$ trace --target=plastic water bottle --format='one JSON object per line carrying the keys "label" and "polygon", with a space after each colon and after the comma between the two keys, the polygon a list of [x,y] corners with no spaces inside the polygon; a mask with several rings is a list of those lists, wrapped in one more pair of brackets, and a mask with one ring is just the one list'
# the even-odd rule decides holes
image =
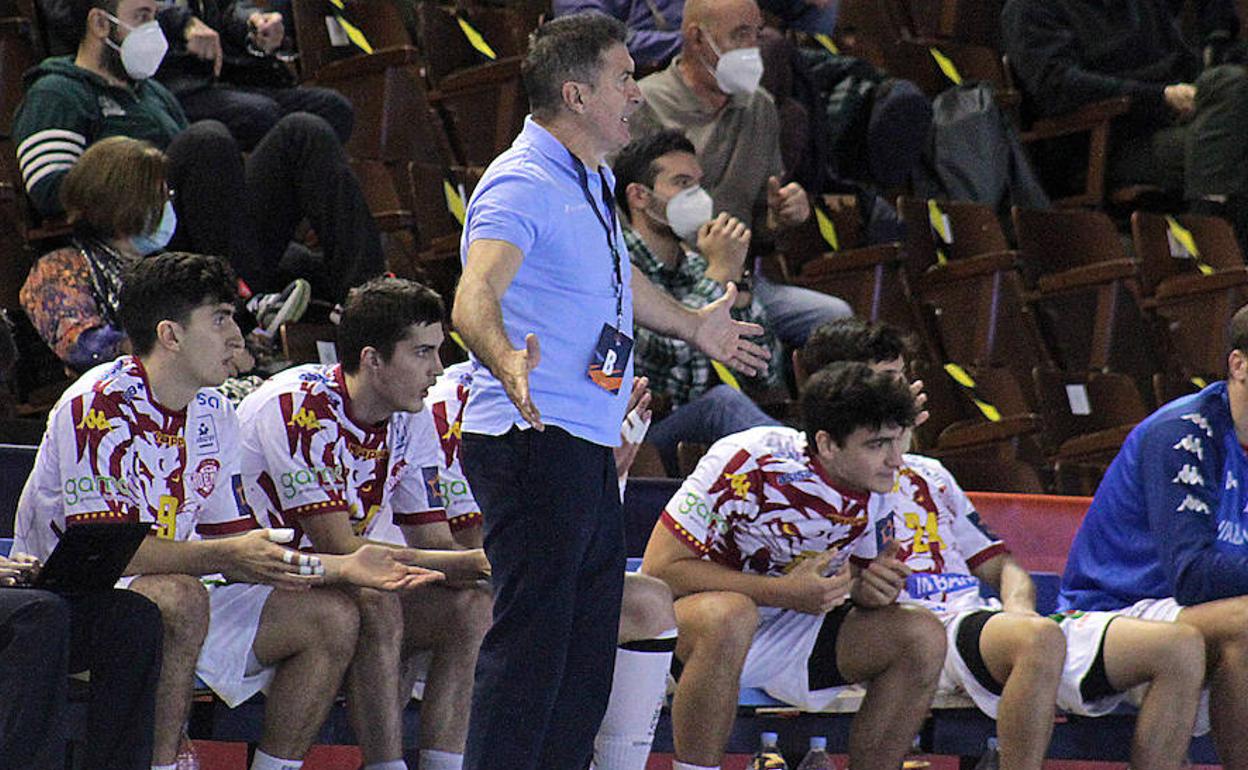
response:
{"label": "plastic water bottle", "polygon": [[986,750],[975,766],[975,770],[998,770],[1000,763],[1000,756],[998,740],[994,737],[989,737],[986,742]]}
{"label": "plastic water bottle", "polygon": [[200,770],[200,756],[195,749],[195,744],[191,744],[191,738],[186,733],[186,728],[182,729],[182,741],[177,747],[177,758],[173,762],[178,770]]}
{"label": "plastic water bottle", "polygon": [[810,741],[810,748],[808,752],[799,764],[796,770],[835,770],[835,766],[831,756],[827,753],[827,738],[822,736],[811,736]]}
{"label": "plastic water bottle", "polygon": [[773,732],[762,732],[761,737],[761,748],[753,757],[747,770],[788,770],[788,766],[777,747],[778,735]]}

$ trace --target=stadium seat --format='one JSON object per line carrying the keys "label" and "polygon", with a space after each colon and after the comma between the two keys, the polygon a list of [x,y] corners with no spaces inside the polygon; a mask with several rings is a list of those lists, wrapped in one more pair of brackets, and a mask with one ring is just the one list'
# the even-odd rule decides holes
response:
{"label": "stadium seat", "polygon": [[1157,316],[1167,371],[1183,377],[1221,378],[1226,367],[1225,331],[1234,312],[1248,301],[1248,269],[1230,224],[1221,218],[1186,215],[1171,217],[1137,211],[1130,219],[1143,289],[1148,296],[1144,306]]}
{"label": "stadium seat", "polygon": [[1034,289],[1030,303],[1058,367],[1067,371],[1115,371],[1132,375],[1142,391],[1150,387],[1152,374],[1160,369],[1152,337],[1141,309],[1139,275],[1135,261],[1127,255],[1120,236],[1111,219],[1103,212],[1012,208],[1024,278]]}

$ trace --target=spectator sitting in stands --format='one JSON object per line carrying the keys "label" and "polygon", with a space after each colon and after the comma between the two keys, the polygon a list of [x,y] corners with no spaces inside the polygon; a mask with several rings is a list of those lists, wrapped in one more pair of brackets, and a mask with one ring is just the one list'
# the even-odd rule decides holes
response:
{"label": "spectator sitting in stands", "polygon": [[[633,141],[620,152],[613,165],[616,198],[630,225],[623,230],[632,263],[651,281],[687,307],[698,309],[721,297],[730,281],[739,289],[732,317],[764,326],[765,333],[754,341],[772,351],[772,357],[766,368],[744,383],[764,390],[784,388],[780,349],[774,337],[766,330],[767,316],[742,277],[751,233],[743,222],[723,212],[714,218],[711,199],[701,187],[702,173],[692,143],[679,131],[666,130]],[[635,373],[649,379],[651,391],[662,406],[660,420],[652,426],[647,437],[658,449],[669,475],[678,475],[677,446],[681,440],[709,444],[727,435],[753,427],[776,424],[748,396],[726,384],[714,385],[711,359],[684,341],[636,327]],[[686,250],[685,243],[696,245],[698,251]]]}
{"label": "spectator sitting in stands", "polygon": [[[556,17],[588,10],[595,10],[618,19],[626,24],[629,30],[627,48],[640,72],[664,68],[682,47],[682,28],[685,0],[553,0],[553,13]],[[792,28],[813,34],[833,34],[839,7],[839,0],[760,0],[759,4],[762,9],[775,15]]]}
{"label": "spectator sitting in stands", "polygon": [[161,629],[159,612],[152,602],[135,592],[117,589],[63,596],[16,585],[28,585],[40,569],[39,561],[18,552],[0,558],[0,726],[0,769],[65,768],[63,719],[67,708],[67,683],[70,672],[89,671],[91,684],[87,710],[86,737],[74,766],[87,770],[147,770],[151,767],[155,690],[160,669]]}
{"label": "spectator sitting in stands", "polygon": [[[195,0],[187,6],[176,4],[161,10],[157,17],[168,39],[176,41],[154,77],[176,94],[190,122],[215,118],[225,124],[244,152],[250,152],[285,115],[304,111],[326,119],[344,146],[351,135],[355,113],[348,98],[331,89],[297,84],[289,68],[277,56],[290,39],[286,32],[290,2],[265,4],[238,0]],[[200,23],[219,34],[219,62],[204,60],[175,32]]]}
{"label": "spectator sitting in stands", "polygon": [[[289,67],[280,59],[289,45],[288,26],[289,0],[267,3],[242,0],[193,0],[163,5],[156,17],[171,47],[155,77],[177,96],[189,120],[217,119],[225,124],[244,152],[250,152],[283,116],[300,111],[321,116],[331,125],[343,145],[350,137],[354,116],[350,101],[331,89],[297,85]],[[39,0],[40,10],[48,28],[49,48],[53,54],[72,53],[79,38],[73,35],[73,0]]]}
{"label": "spectator sitting in stands", "polygon": [[[668,128],[682,131],[696,147],[707,188],[719,209],[749,225],[755,240],[779,228],[793,227],[807,220],[812,213],[806,193],[798,183],[780,184],[783,173],[779,143],[779,116],[771,96],[758,87],[763,67],[757,45],[763,18],[753,0],[690,0],[686,5],[682,32],[685,50],[666,69],[639,81],[647,102],[630,118],[634,139]],[[753,290],[771,323],[771,330],[785,343],[798,348],[816,326],[851,313],[847,304],[838,298],[798,287],[772,283],[756,271]]]}
{"label": "spectator sitting in stands", "polygon": [[[19,294],[23,307],[39,334],[69,368],[79,373],[129,351],[129,344],[117,318],[122,275],[126,267],[144,257],[164,249],[177,223],[166,178],[166,156],[146,142],[117,136],[105,138],[91,146],[67,174],[59,190],[69,221],[76,228],[69,245],[42,256],[32,268]],[[307,282],[295,280],[280,302],[272,295],[253,298],[262,328],[271,333],[285,321],[296,320],[308,301]],[[250,371],[254,363],[246,349],[239,349],[235,365],[238,373]]]}
{"label": "spectator sitting in stands", "polygon": [[244,161],[233,138],[221,123],[205,120],[190,126],[179,104],[169,91],[150,78],[162,59],[167,44],[155,18],[156,0],[75,0],[80,34],[77,56],[50,58],[26,74],[26,95],[14,119],[13,134],[26,191],[39,213],[52,217],[63,212],[57,191],[65,175],[91,143],[113,134],[148,140],[169,157],[168,183],[177,193],[174,205],[180,223],[172,239],[174,247],[227,256],[253,292],[277,292],[292,278],[279,267],[296,226],[306,217],[310,221],[324,251],[323,265],[310,277],[315,291],[326,299],[339,301],[350,287],[385,270],[378,232],[335,132],[324,119],[302,112],[283,117]]}
{"label": "spectator sitting in stands", "polygon": [[[1112,184],[1149,184],[1182,195],[1196,212],[1223,216],[1233,223],[1241,243],[1248,245],[1248,145],[1241,140],[1248,123],[1248,78],[1242,66],[1202,66],[1201,56],[1185,42],[1170,3],[1148,0],[1107,3],[1082,0],[1012,0],[1005,5],[1002,18],[1004,46],[1035,110],[1042,116],[1062,114],[1098,100],[1130,96],[1130,111],[1112,125],[1107,175]],[[1202,4],[1201,33],[1206,41],[1237,37],[1238,20],[1232,0],[1214,0]]]}
{"label": "spectator sitting in stands", "polygon": [[[221,258],[173,252],[137,261],[124,276],[119,318],[136,354],[93,368],[70,387],[55,407],[17,508],[14,549],[44,560],[68,526],[137,520],[154,526],[126,568],[128,587],[152,600],[160,609],[164,631],[161,674],[157,689],[153,768],[172,768],[197,675],[232,707],[267,689],[265,732],[251,770],[297,769],[335,698],[356,643],[359,618],[354,602],[343,592],[313,587],[333,583],[393,590],[441,579],[443,575],[398,562],[391,549],[367,545],[348,556],[304,554],[276,545],[294,534],[258,529],[249,508],[240,507],[239,425],[234,410],[215,388],[224,380],[243,337],[233,319],[236,278]],[[207,589],[200,577],[218,573],[225,577]]]}
{"label": "spectator sitting in stands", "polygon": [[[1068,612],[1047,618],[1036,615],[1035,586],[1027,572],[1010,557],[1006,544],[986,527],[951,473],[935,459],[906,453],[889,504],[900,561],[915,572],[900,600],[929,608],[945,623],[948,645],[938,693],[968,695],[984,713],[998,721],[1002,769],[1040,768],[1050,739],[1052,721],[1038,715],[1051,713],[1054,702],[1069,713],[1090,716],[1105,715],[1127,700],[1141,707],[1131,751],[1131,767],[1178,767],[1184,759],[1200,699],[1205,657],[1201,636],[1192,629],[1134,618],[1123,612]],[[896,327],[843,318],[815,330],[800,355],[801,366],[814,373],[835,362],[858,362],[905,383],[912,341]],[[980,582],[991,585],[1001,602],[980,597]],[[1145,684],[1142,700],[1132,690]]]}

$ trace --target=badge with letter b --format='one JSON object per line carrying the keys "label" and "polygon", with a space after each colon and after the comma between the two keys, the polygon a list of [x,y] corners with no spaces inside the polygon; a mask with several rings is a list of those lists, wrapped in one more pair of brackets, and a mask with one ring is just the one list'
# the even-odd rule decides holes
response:
{"label": "badge with letter b", "polygon": [[595,384],[613,394],[619,393],[622,383],[623,373],[627,366],[633,345],[632,338],[605,323],[588,367],[588,376]]}

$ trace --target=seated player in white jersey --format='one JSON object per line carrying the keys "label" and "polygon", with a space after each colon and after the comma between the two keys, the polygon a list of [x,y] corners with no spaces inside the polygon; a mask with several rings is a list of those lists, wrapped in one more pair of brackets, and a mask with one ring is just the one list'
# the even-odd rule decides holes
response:
{"label": "seated player in white jersey", "polygon": [[716,441],[663,511],[647,545],[642,570],[667,582],[675,594],[679,639],[676,655],[684,663],[671,709],[677,770],[719,767],[736,711],[739,686],[761,687],[774,697],[812,711],[825,708],[848,683],[870,683],[849,737],[850,766],[858,770],[896,770],[929,708],[946,649],[942,625],[929,610],[896,603],[910,571],[895,558],[896,543],[877,549],[877,529],[889,519],[882,503],[891,488],[919,408],[908,387],[861,364],[841,364],[812,377],[801,394],[805,434],[787,427],[758,427]]}
{"label": "seated player in white jersey", "polygon": [[438,350],[443,340],[443,302],[435,292],[413,281],[381,276],[351,290],[344,305],[336,334],[340,364],[299,366],[278,374],[245,399],[238,409],[242,425],[241,468],[245,498],[256,518],[269,526],[294,528],[300,546],[321,553],[351,554],[371,543],[387,545],[408,562],[445,571],[449,582],[396,595],[360,590],[361,634],[346,681],[348,712],[369,770],[403,768],[402,711],[413,689],[408,662],[424,651],[430,652],[421,709],[420,769],[439,770],[461,767],[477,650],[490,620],[490,595],[480,583],[489,571],[482,549],[460,549],[452,538],[439,492],[437,442],[424,398],[442,370]]}
{"label": "seated player in white jersey", "polygon": [[[676,625],[670,589],[660,580],[637,573],[627,573],[625,579],[612,690],[608,707],[595,741],[593,767],[597,770],[645,770],[666,691],[667,676],[676,644]],[[425,400],[440,442],[439,473],[442,497],[445,502],[449,526],[457,542],[466,547],[481,547],[483,538],[481,513],[463,472],[460,461],[462,416],[472,385],[472,362],[464,362],[445,369]],[[622,491],[645,428],[635,429],[637,423],[649,423],[649,398],[646,378],[635,378],[620,445],[614,453]]]}
{"label": "seated player in white jersey", "polygon": [[[946,626],[948,649],[938,691],[966,693],[984,713],[997,720],[1002,769],[1040,768],[1051,736],[1053,703],[1070,713],[1092,716],[1107,714],[1125,700],[1146,690],[1143,700],[1130,698],[1142,707],[1131,750],[1131,768],[1178,768],[1185,757],[1200,696],[1204,667],[1203,641],[1192,628],[1131,618],[1116,612],[1066,612],[1043,618],[1035,613],[1035,587],[1028,573],[1011,558],[1005,544],[985,526],[952,475],[937,460],[907,453],[889,502],[899,559],[913,571],[900,599],[932,609]],[[911,341],[893,326],[843,318],[815,329],[798,356],[802,369],[814,372],[836,361],[856,361],[906,383]],[[980,581],[992,587],[1002,600],[985,600],[980,593]]]}
{"label": "seated player in white jersey", "polygon": [[[342,556],[315,557],[278,546],[282,533],[262,529],[239,507],[238,422],[231,404],[214,388],[230,373],[230,358],[244,343],[233,317],[236,279],[223,259],[175,252],[142,260],[126,272],[119,319],[135,353],[86,372],[62,397],[53,410],[31,474],[19,502],[15,525],[16,548],[45,559],[67,527],[112,522],[151,522],[154,530],[127,566],[128,587],[150,598],[160,609],[163,623],[163,663],[157,690],[153,767],[173,768],[197,673],[231,707],[267,688],[265,727],[252,770],[298,769],[338,691],[360,624],[355,604],[340,590],[312,587],[332,582],[385,588],[403,588],[443,577],[438,573],[402,565],[384,547]],[[225,577],[207,591],[199,577],[217,573]]]}

